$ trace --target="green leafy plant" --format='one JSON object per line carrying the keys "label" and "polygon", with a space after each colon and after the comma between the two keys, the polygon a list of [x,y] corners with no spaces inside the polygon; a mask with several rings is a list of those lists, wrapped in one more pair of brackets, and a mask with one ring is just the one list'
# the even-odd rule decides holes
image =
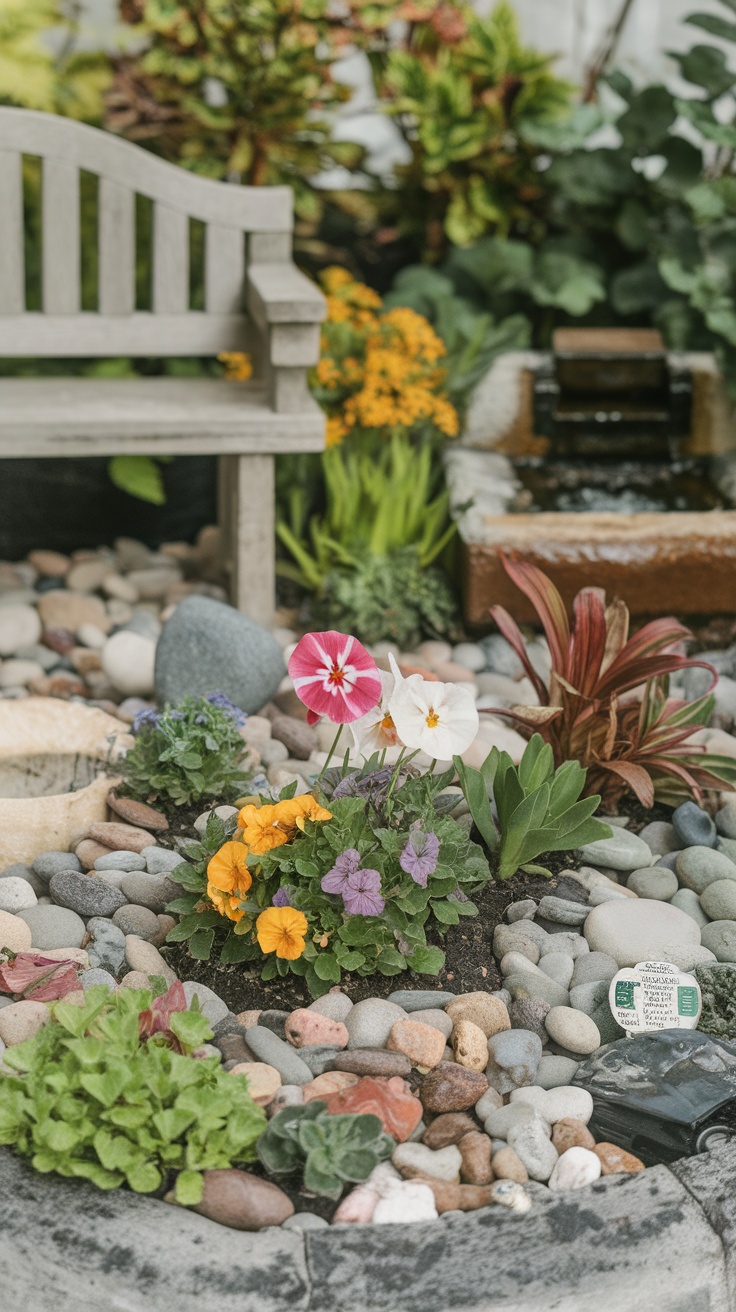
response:
{"label": "green leafy plant", "polygon": [[123,793],[138,799],[155,802],[165,807],[186,806],[210,800],[225,802],[235,799],[246,790],[248,778],[244,765],[245,743],[239,731],[246,716],[220,692],[199,697],[186,697],[175,707],[167,707],[161,712],[146,710],[137,716],[133,726],[136,742],[118,767],[124,776]]}
{"label": "green leafy plant", "polygon": [[[592,818],[601,797],[581,798],[587,773],[574,759],[555,768],[552,748],[536,733],[526,746],[519,765],[515,766],[508,753],[493,748],[480,769],[469,767],[458,757],[453,761],[475,825],[491,853],[496,853],[498,879],[510,878],[519,869],[535,874],[550,875],[550,871],[536,863],[536,858],[545,852],[568,851],[611,835],[611,827]],[[494,820],[491,795],[498,815],[498,825]]]}
{"label": "green leafy plant", "polygon": [[416,548],[408,546],[385,557],[367,555],[351,569],[333,568],[325,579],[318,609],[325,619],[326,627],[353,633],[366,643],[372,644],[382,640],[394,641],[403,650],[410,650],[425,637],[447,638],[456,635],[459,630],[458,606],[455,592],[444,571],[433,566],[422,567]]}
{"label": "green leafy plant", "polygon": [[[576,761],[587,770],[585,792],[599,791],[607,808],[614,809],[621,795],[630,789],[647,808],[657,799],[676,804],[692,796],[700,801],[704,789],[731,789],[736,783],[736,763],[729,757],[709,753],[690,741],[692,734],[709,721],[715,699],[708,694],[690,703],[668,697],[668,676],[692,667],[704,667],[716,678],[715,670],[705,661],[676,654],[672,648],[693,635],[673,617],[651,621],[629,638],[629,611],[621,599],[606,606],[604,593],[598,588],[583,588],[574,599],[572,627],[559,591],[543,572],[528,562],[502,558],[506,573],[532,603],[544,630],[552,661],[548,685],[529,661],[523,634],[502,606],[492,606],[491,615],[520,660],[538,696],[539,705],[497,711],[512,718],[525,730],[538,731],[551,747],[555,764]],[[640,699],[625,698],[642,685],[646,685]]]}
{"label": "green leafy plant", "polygon": [[[102,116],[102,94],[110,78],[109,64],[104,53],[80,48],[80,5],[62,0],[4,0],[0,9],[0,102],[95,121]],[[47,38],[51,31],[57,39],[52,43]]]}
{"label": "green leafy plant", "polygon": [[[168,911],[181,917],[166,941],[187,943],[191,956],[206,960],[214,953],[224,965],[244,961],[261,963],[264,981],[293,972],[302,977],[313,996],[319,996],[341,980],[343,971],[365,976],[376,973],[389,977],[410,969],[419,974],[437,975],[445,962],[442,948],[427,942],[427,930],[440,934],[463,917],[478,915],[471,896],[490,879],[490,868],[481,848],[469,839],[467,830],[448,815],[442,793],[454,776],[454,770],[433,777],[402,766],[392,787],[394,767],[379,767],[377,756],[361,768],[338,767],[323,774],[319,785],[332,818],[324,822],[306,821],[290,841],[263,854],[248,853],[247,861],[253,883],[240,903],[243,915],[233,927],[214,907],[207,894],[207,867],[233,830],[211,815],[202,841],[181,845],[187,863],[172,871],[172,878],[183,886],[186,894],[169,904]],[[258,914],[271,907],[277,895],[308,919],[305,947],[295,960],[270,955],[265,958],[257,940]],[[352,914],[340,895],[323,890],[322,881],[346,851],[357,856],[359,867],[371,870],[380,883],[381,911],[377,914]],[[437,853],[421,883],[411,875],[405,852],[416,835],[433,835]],[[282,791],[282,800],[293,794],[293,787]]]}
{"label": "green leafy plant", "polygon": [[35,1170],[90,1180],[101,1189],[113,1189],[125,1183],[135,1192],[152,1193],[168,1182],[169,1173],[178,1172],[174,1191],[178,1203],[193,1205],[201,1201],[204,1170],[227,1167],[254,1159],[254,1145],[265,1124],[265,1114],[251,1100],[245,1080],[223,1072],[218,1057],[193,1058],[190,1054],[213,1034],[203,1014],[188,1009],[181,984],[173,987],[181,995],[156,999],[151,991],[121,989],[112,994],[104,985],[89,990],[82,1008],[59,1001],[52,1009],[52,1019],[32,1039],[8,1049],[2,1061],[14,1074],[0,1073],[0,1142],[29,1157]]}
{"label": "green leafy plant", "polygon": [[394,1139],[383,1131],[380,1119],[372,1114],[327,1114],[324,1102],[314,1100],[303,1106],[286,1107],[271,1118],[257,1145],[259,1159],[271,1175],[289,1175],[298,1171],[302,1173],[304,1186],[309,1192],[338,1200],[346,1184],[363,1182],[375,1167],[389,1156],[395,1146]]}

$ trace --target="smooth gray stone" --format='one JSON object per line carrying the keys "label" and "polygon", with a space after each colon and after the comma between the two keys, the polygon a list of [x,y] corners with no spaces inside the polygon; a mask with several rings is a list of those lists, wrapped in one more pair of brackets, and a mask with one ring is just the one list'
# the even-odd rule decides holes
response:
{"label": "smooth gray stone", "polygon": [[577,902],[551,895],[546,895],[541,898],[538,907],[538,915],[556,924],[561,924],[567,926],[579,926],[583,924],[589,912],[587,904]]}
{"label": "smooth gray stone", "polygon": [[353,1006],[353,1002],[343,992],[330,992],[309,1004],[308,1009],[316,1012],[338,1022],[344,1021],[347,1015]]}
{"label": "smooth gray stone", "polygon": [[144,860],[147,872],[152,875],[167,874],[178,866],[186,863],[181,854],[173,850],[153,844],[142,849],[141,855]]}
{"label": "smooth gray stone", "polygon": [[344,1021],[349,1034],[348,1048],[385,1048],[393,1023],[407,1018],[404,1009],[386,1000],[374,998],[369,998],[356,1003]]}
{"label": "smooth gray stone", "polygon": [[152,942],[161,934],[161,927],[156,915],[146,907],[129,903],[117,909],[112,917],[113,924],[125,935],[133,935],[148,942]]}
{"label": "smooth gray stone", "polygon": [[652,853],[646,843],[626,829],[615,828],[611,838],[598,840],[579,849],[584,862],[598,868],[607,867],[619,871],[628,871],[644,868],[651,863]]}
{"label": "smooth gray stone", "polygon": [[300,1059],[308,1066],[314,1078],[331,1068],[330,1064],[341,1050],[337,1047],[324,1045],[310,1045],[297,1049]]}
{"label": "smooth gray stone", "polygon": [[37,896],[45,895],[47,891],[47,883],[34,871],[33,867],[20,863],[14,863],[3,870],[0,874],[0,879],[9,878],[22,878],[29,884]]}
{"label": "smooth gray stone", "polygon": [[273,697],[286,673],[282,651],[275,639],[266,629],[228,605],[202,596],[188,596],[180,603],[164,627],[156,649],[155,678],[157,701],[177,704],[186,694],[201,695],[214,690],[224,692],[236,706],[248,713],[257,713]]}
{"label": "smooth gray stone", "polygon": [[457,994],[446,990],[418,990],[397,990],[388,995],[388,1001],[402,1008],[405,1012],[410,1013],[415,1011],[431,1009],[444,1009]]}
{"label": "smooth gray stone", "polygon": [[155,914],[163,914],[168,903],[181,896],[183,892],[182,887],[165,874],[157,875],[142,871],[133,871],[125,874],[120,886],[122,891],[130,902],[147,908]]}
{"label": "smooth gray stone", "polygon": [[618,972],[619,968],[615,959],[606,953],[596,951],[580,957],[576,961],[571,982],[571,989],[582,984],[603,980],[609,982]]}
{"label": "smooth gray stone", "polygon": [[676,873],[668,869],[657,866],[634,872],[628,878],[627,887],[635,893],[640,898],[670,902],[678,889],[678,879]]}
{"label": "smooth gray stone", "polygon": [[677,837],[674,826],[670,823],[663,821],[652,821],[640,831],[639,836],[658,858],[671,852],[680,849],[682,845]]}
{"label": "smooth gray stone", "polygon": [[676,808],[672,815],[672,824],[679,839],[681,847],[701,846],[714,847],[716,842],[717,832],[715,823],[709,814],[703,810],[693,801],[686,801]]}
{"label": "smooth gray stone", "polygon": [[736,962],[736,922],[730,919],[713,921],[704,927],[701,933],[701,945],[713,952],[719,962]]}
{"label": "smooth gray stone", "polygon": [[571,1083],[579,1064],[577,1060],[553,1054],[544,1053],[540,1061],[535,1077],[536,1084],[545,1089],[551,1089],[566,1086]]}
{"label": "smooth gray stone", "polygon": [[691,916],[702,929],[709,923],[709,919],[703,910],[697,893],[688,888],[679,888],[671,900],[671,904]]}
{"label": "smooth gray stone", "polygon": [[726,856],[736,864],[736,840],[725,836],[719,837],[717,841],[716,850]]}
{"label": "smooth gray stone", "polygon": [[102,879],[71,870],[54,873],[49,884],[49,891],[57,905],[68,908],[81,916],[102,917],[111,916],[128,901],[123,892]]}
{"label": "smooth gray stone", "polygon": [[728,879],[736,880],[736,863],[723,853],[708,847],[699,845],[684,849],[677,860],[676,870],[681,886],[689,888],[701,895],[710,884],[719,880]]}
{"label": "smooth gray stone", "polygon": [[80,983],[85,992],[89,989],[97,985],[104,984],[109,988],[114,990],[117,986],[115,978],[107,970],[99,968],[91,968],[82,973],[79,978]]}
{"label": "smooth gray stone", "polygon": [[86,932],[84,922],[78,914],[70,909],[50,904],[40,904],[17,914],[19,919],[23,920],[32,930],[32,947],[38,949],[49,949],[69,947],[80,948]]}
{"label": "smooth gray stone", "polygon": [[521,998],[541,999],[551,1006],[569,1006],[569,991],[543,974],[535,975],[525,972],[519,972],[505,978],[505,984],[514,999]]}
{"label": "smooth gray stone", "polygon": [[289,1084],[304,1085],[314,1079],[310,1068],[298,1055],[293,1047],[263,1026],[258,1025],[247,1029],[245,1041],[258,1060],[272,1065],[281,1075],[284,1083]]}
{"label": "smooth gray stone", "polygon": [[578,985],[570,990],[570,1006],[592,1017],[598,1006],[607,999],[610,987],[610,982],[606,980],[596,980]]}
{"label": "smooth gray stone", "polygon": [[327,1220],[315,1213],[307,1212],[297,1212],[282,1223],[280,1228],[283,1229],[297,1231],[318,1230],[329,1228],[329,1224]]}
{"label": "smooth gray stone", "polygon": [[183,981],[183,987],[188,1006],[191,1007],[195,997],[198,999],[199,1009],[213,1026],[226,1017],[229,1013],[228,1007],[214,991],[204,984],[191,980]]}
{"label": "smooth gray stone", "polygon": [[69,870],[82,871],[81,863],[74,853],[57,851],[50,851],[35,858],[31,867],[47,887],[52,876],[61,871]]}
{"label": "smooth gray stone", "polygon": [[94,869],[98,871],[113,870],[125,872],[141,870],[145,869],[145,859],[140,853],[124,850],[110,852],[110,854],[97,858],[94,863]]}

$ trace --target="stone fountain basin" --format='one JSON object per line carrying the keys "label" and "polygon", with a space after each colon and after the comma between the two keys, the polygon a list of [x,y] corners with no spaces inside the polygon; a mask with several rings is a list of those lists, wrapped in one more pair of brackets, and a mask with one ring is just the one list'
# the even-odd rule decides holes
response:
{"label": "stone fountain basin", "polygon": [[35,1173],[29,1164],[0,1147],[0,1283],[4,1306],[28,1312],[314,1312],[591,1312],[732,1312],[736,1302],[736,1144],[666,1166],[657,1166],[633,1176],[610,1176],[574,1192],[535,1198],[532,1212],[519,1217],[498,1206],[421,1225],[348,1225],[302,1233],[273,1228],[252,1234],[231,1230],[183,1209],[120,1189],[103,1193],[88,1183]]}
{"label": "stone fountain basin", "polygon": [[114,781],[114,763],[132,742],[120,721],[98,709],[50,698],[30,698],[0,703],[0,868],[18,862],[29,863],[48,850],[70,850],[85,836],[91,824],[108,819],[107,794]]}

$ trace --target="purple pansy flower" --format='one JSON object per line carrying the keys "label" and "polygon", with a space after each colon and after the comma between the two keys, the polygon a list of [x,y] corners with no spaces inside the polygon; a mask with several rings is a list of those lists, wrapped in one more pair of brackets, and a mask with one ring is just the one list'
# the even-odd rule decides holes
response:
{"label": "purple pansy flower", "polygon": [[436,869],[438,861],[440,842],[436,834],[431,831],[414,830],[411,835],[402,852],[399,860],[402,869],[411,876],[413,880],[423,888],[427,887],[428,878]]}
{"label": "purple pansy flower", "polygon": [[324,892],[336,894],[343,894],[347,886],[350,875],[359,869],[361,861],[360,853],[354,849],[347,849],[337,857],[334,866],[321,878],[321,887]]}
{"label": "purple pansy flower", "polygon": [[282,886],[276,892],[272,900],[272,905],[275,907],[279,907],[292,906],[289,888]]}
{"label": "purple pansy flower", "polygon": [[385,899],[380,895],[381,877],[378,871],[370,869],[359,869],[352,872],[347,878],[347,886],[343,891],[343,898],[345,909],[348,913],[366,916],[376,916],[381,914],[385,906]]}

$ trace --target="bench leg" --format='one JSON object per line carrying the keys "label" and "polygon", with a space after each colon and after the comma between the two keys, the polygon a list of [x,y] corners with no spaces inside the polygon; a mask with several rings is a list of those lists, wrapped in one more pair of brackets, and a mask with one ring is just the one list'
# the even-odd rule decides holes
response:
{"label": "bench leg", "polygon": [[224,455],[219,457],[218,478],[219,517],[223,540],[224,564],[230,583],[230,598],[236,608],[268,628],[273,622],[275,602],[275,490],[274,457],[270,455],[254,455],[240,456]]}

